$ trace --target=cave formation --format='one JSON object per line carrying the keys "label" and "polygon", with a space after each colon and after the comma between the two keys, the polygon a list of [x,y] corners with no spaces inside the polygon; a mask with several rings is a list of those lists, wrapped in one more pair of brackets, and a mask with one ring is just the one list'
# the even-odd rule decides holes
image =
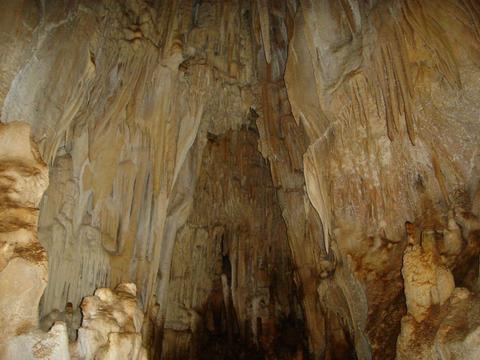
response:
{"label": "cave formation", "polygon": [[318,359],[443,360],[480,359],[480,1],[469,0],[1,0],[0,5],[0,359],[190,359]]}

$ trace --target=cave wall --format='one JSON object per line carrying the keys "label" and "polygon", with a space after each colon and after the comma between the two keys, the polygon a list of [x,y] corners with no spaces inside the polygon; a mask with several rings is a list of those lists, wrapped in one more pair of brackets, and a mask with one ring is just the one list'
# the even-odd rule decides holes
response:
{"label": "cave wall", "polygon": [[[335,254],[337,265],[333,281],[321,283],[318,293],[326,307],[339,312],[354,334],[358,358],[369,358],[370,349],[375,356],[394,357],[395,345],[399,320],[403,313],[401,261],[406,239],[404,225],[407,220],[422,229],[445,231],[455,208],[456,222],[463,223],[463,212],[475,212],[479,170],[478,142],[480,132],[478,120],[479,76],[478,3],[470,1],[421,1],[326,2],[301,1],[301,9],[296,14],[294,30],[289,46],[289,55],[285,78],[289,101],[296,121],[303,124],[308,136],[308,148],[304,156],[305,176],[308,194],[322,221],[326,249]],[[475,241],[461,252],[442,254],[461,263],[479,251]],[[336,290],[346,301],[343,310],[338,310],[340,302],[333,294]],[[470,244],[471,240],[465,232],[464,241]]]}
{"label": "cave wall", "polygon": [[[9,87],[2,99],[2,122],[20,119],[30,123],[44,160],[52,167],[51,185],[43,201],[40,223],[40,239],[52,256],[49,265],[51,276],[42,304],[42,315],[71,301],[76,307],[82,298],[99,286],[111,286],[126,280],[138,283],[144,307],[148,306],[156,290],[158,267],[163,266],[163,278],[168,280],[169,262],[175,231],[180,205],[169,206],[173,191],[184,194],[177,202],[188,203],[189,181],[176,185],[180,173],[184,177],[193,176],[189,166],[183,166],[202,122],[204,127],[218,133],[240,126],[252,100],[248,85],[252,81],[253,59],[248,19],[244,20],[247,4],[198,4],[166,2],[154,4],[133,1],[20,3],[8,1],[1,4],[3,17],[15,23],[6,23],[1,57],[10,60],[3,63],[4,85]],[[27,43],[25,52],[16,43],[17,36]],[[174,220],[167,224],[167,214]]]}
{"label": "cave wall", "polygon": [[[260,294],[274,302],[260,322],[280,330],[279,318],[290,314],[303,323],[311,358],[395,358],[397,338],[402,330],[402,352],[407,354],[410,344],[401,319],[412,315],[411,304],[418,300],[403,288],[409,285],[404,256],[416,242],[434,232],[437,250],[430,254],[433,270],[446,265],[456,284],[475,291],[478,272],[480,197],[479,169],[480,117],[479,102],[480,8],[476,0],[239,1],[59,1],[7,0],[0,3],[0,102],[2,122],[25,121],[32,126],[32,136],[50,170],[50,185],[40,205],[39,240],[48,252],[49,281],[40,306],[40,316],[49,319],[69,303],[75,308],[98,287],[113,287],[122,282],[136,283],[140,305],[146,316],[142,337],[156,357],[190,356],[208,342],[210,329],[221,337],[229,329],[243,340],[255,345],[256,316],[252,313]],[[220,261],[225,255],[239,278],[226,286]],[[207,323],[214,302],[222,331]],[[271,345],[260,344],[257,349],[268,352]],[[476,296],[459,297],[474,302]],[[233,302],[223,310],[221,303]]]}
{"label": "cave wall", "polygon": [[96,290],[94,296],[86,296],[82,302],[81,326],[78,330],[78,336],[69,339],[75,310],[70,302],[61,318],[42,330],[39,318],[39,303],[48,281],[48,257],[46,249],[39,243],[37,230],[39,211],[38,207],[43,194],[49,184],[47,164],[42,160],[36,143],[32,140],[30,126],[23,122],[12,122],[8,124],[0,124],[0,296],[0,359],[99,359],[147,359],[147,352],[143,345],[141,332],[144,316],[143,310],[139,308],[136,297],[136,284],[119,284],[114,291],[106,288]]}
{"label": "cave wall", "polygon": [[[48,278],[47,265],[47,253],[39,242],[37,237],[38,205],[44,192],[48,185],[48,168],[41,158],[35,145],[30,139],[30,130],[27,124],[14,122],[8,125],[0,124],[0,184],[1,188],[0,207],[0,331],[0,358],[7,358],[17,350],[12,344],[12,340],[37,328],[38,324],[38,306]],[[62,343],[67,344],[66,335]]]}
{"label": "cave wall", "polygon": [[[163,342],[163,358],[196,358],[196,354],[205,354],[204,358],[233,358],[244,351],[246,358],[263,355],[273,359],[280,356],[276,351],[303,352],[302,333],[303,315],[297,298],[286,228],[277,199],[277,194],[271,178],[268,164],[257,149],[258,133],[252,115],[250,124],[220,136],[210,134],[204,153],[193,201],[193,209],[185,224],[178,232],[174,248]],[[288,331],[299,334],[285,342],[281,337]]]}

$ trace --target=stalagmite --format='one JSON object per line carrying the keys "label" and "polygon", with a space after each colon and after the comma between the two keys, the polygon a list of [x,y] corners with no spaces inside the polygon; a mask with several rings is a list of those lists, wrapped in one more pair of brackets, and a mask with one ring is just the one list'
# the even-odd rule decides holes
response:
{"label": "stalagmite", "polygon": [[[63,321],[56,321],[44,332],[39,327],[38,308],[41,296],[47,283],[47,255],[37,238],[38,206],[42,195],[48,185],[48,168],[41,158],[36,145],[31,139],[30,128],[26,123],[13,122],[6,125],[0,123],[0,179],[2,188],[1,199],[2,220],[0,237],[2,248],[0,260],[0,348],[0,359],[40,359],[63,360],[71,358],[88,359],[117,359],[121,358],[138,359],[146,359],[146,353],[142,346],[142,339],[140,333],[144,314],[138,309],[135,297],[136,289],[135,284],[123,284],[118,286],[115,293],[108,289],[98,289],[95,296],[85,298],[82,306],[83,318],[77,341],[69,344],[67,325],[72,326],[67,314]],[[66,312],[74,312],[70,305]]]}
{"label": "stalagmite", "polygon": [[431,232],[423,232],[421,244],[411,246],[405,250],[402,272],[405,284],[405,292],[408,314],[401,319],[401,331],[397,343],[397,359],[476,359],[480,354],[478,347],[480,339],[480,299],[477,294],[473,294],[466,288],[455,287],[453,276],[450,270],[443,265],[437,251],[437,244]]}
{"label": "stalagmite", "polygon": [[94,295],[85,298],[81,304],[83,316],[81,327],[78,331],[78,341],[72,345],[72,358],[87,359],[125,359],[140,360],[147,359],[147,354],[142,345],[141,329],[143,322],[143,313],[136,305],[136,286],[132,284],[121,284],[113,291],[105,288],[96,290]]}

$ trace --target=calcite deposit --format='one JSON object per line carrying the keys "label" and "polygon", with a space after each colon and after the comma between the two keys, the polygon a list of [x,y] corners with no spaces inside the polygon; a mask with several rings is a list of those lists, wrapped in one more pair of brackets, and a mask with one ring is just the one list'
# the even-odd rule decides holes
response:
{"label": "calcite deposit", "polygon": [[94,295],[86,297],[82,302],[81,306],[83,315],[81,326],[78,331],[78,341],[70,345],[72,359],[125,359],[140,360],[147,359],[146,349],[142,345],[142,338],[140,333],[143,322],[143,312],[138,308],[136,300],[136,286],[132,284],[119,284],[114,291],[107,288],[97,289]]}
{"label": "calcite deposit", "polygon": [[48,185],[48,168],[41,158],[36,145],[31,139],[30,125],[20,122],[12,122],[8,124],[0,124],[0,182],[1,186],[0,257],[0,359],[48,359],[52,360],[77,359],[146,359],[146,351],[143,347],[140,331],[143,323],[143,313],[137,305],[135,284],[120,284],[113,293],[110,289],[98,289],[93,296],[86,297],[82,303],[83,320],[78,333],[78,341],[69,344],[67,325],[71,328],[73,321],[68,322],[68,312],[73,313],[72,307],[67,307],[66,322],[56,321],[44,331],[40,330],[39,315],[39,307],[40,299],[47,284],[47,254],[37,238],[38,206],[43,193]]}
{"label": "calcite deposit", "polygon": [[43,356],[43,348],[47,347],[59,354],[68,354],[68,343],[65,325],[54,326],[48,334],[37,333],[39,302],[47,283],[47,255],[37,238],[38,205],[43,193],[48,185],[48,168],[41,158],[35,144],[31,142],[29,126],[25,123],[13,122],[7,125],[0,124],[0,247],[0,358],[13,358],[19,353],[25,353],[25,358],[31,358],[35,355]]}
{"label": "calcite deposit", "polygon": [[63,1],[2,0],[0,12],[0,358],[159,359],[474,359],[478,358],[480,218],[480,3],[476,0],[84,0]]}
{"label": "calcite deposit", "polygon": [[450,270],[439,255],[438,245],[431,231],[422,233],[421,244],[409,245],[404,254],[402,273],[404,278],[407,313],[401,320],[401,331],[397,343],[397,359],[477,359],[480,355],[478,348],[480,341],[480,299],[477,294],[470,291],[466,288],[459,287],[455,288],[454,278]]}

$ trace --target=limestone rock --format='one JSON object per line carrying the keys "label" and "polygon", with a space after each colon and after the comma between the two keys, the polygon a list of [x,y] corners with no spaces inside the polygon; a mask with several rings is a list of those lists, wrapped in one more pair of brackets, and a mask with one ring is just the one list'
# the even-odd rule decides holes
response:
{"label": "limestone rock", "polygon": [[437,244],[432,231],[423,231],[421,244],[409,245],[404,253],[402,273],[405,285],[405,294],[408,314],[401,319],[401,332],[397,341],[397,359],[476,359],[480,354],[477,349],[480,339],[480,299],[477,294],[473,294],[466,288],[456,288],[452,273],[442,262],[437,250]]}
{"label": "limestone rock", "polygon": [[[8,125],[0,124],[0,298],[0,357],[7,358],[21,349],[25,352],[25,358],[32,357],[31,351],[36,351],[31,347],[38,341],[50,341],[31,334],[38,327],[38,306],[47,282],[47,257],[45,251],[38,241],[37,234],[38,204],[48,184],[48,170],[46,164],[42,161],[37,149],[30,137],[30,128],[26,123],[14,122]],[[47,336],[55,341],[56,334],[62,335],[60,326]]]}
{"label": "limestone rock", "polygon": [[[47,282],[47,259],[46,252],[37,239],[37,223],[39,202],[48,184],[47,166],[41,159],[35,144],[30,137],[30,128],[26,123],[14,122],[9,124],[0,124],[0,180],[1,184],[0,203],[1,220],[0,229],[0,334],[0,358],[5,359],[36,359],[65,360],[70,358],[67,328],[64,322],[55,322],[48,332],[40,331],[38,315],[39,303]],[[70,345],[74,351],[74,359],[77,355],[82,359],[100,358],[105,359],[146,359],[146,353],[142,346],[142,339],[140,332],[143,321],[143,313],[138,309],[136,297],[136,288],[134,284],[120,284],[113,293],[110,289],[98,289],[94,297],[88,297],[84,300],[82,327],[79,331],[79,343]]]}
{"label": "limestone rock", "polygon": [[[468,358],[468,347],[476,341],[475,323],[470,327],[459,321],[455,285],[470,290],[467,303],[474,304],[479,285],[480,221],[480,2],[473,0],[340,0],[170,1],[130,0],[0,1],[0,315],[1,344],[25,345],[27,359],[34,340],[65,350],[65,321],[73,357],[143,356],[139,337],[153,359],[241,356],[252,357],[393,359],[397,340],[422,355],[432,349],[428,339],[425,352],[410,341],[426,331],[439,341],[438,349]],[[443,333],[449,313],[469,334],[451,338]],[[27,121],[38,150],[31,144],[29,132],[14,120]],[[105,291],[123,283],[134,283],[139,292],[124,287]],[[86,319],[81,325],[79,307],[83,300]],[[47,163],[50,184],[40,204],[47,182]],[[411,224],[405,238],[404,223]]]}
{"label": "limestone rock", "polygon": [[40,330],[35,330],[26,334],[22,334],[15,337],[9,341],[7,352],[3,355],[5,359],[33,360],[37,359],[52,360],[69,360],[70,358],[67,329],[64,323],[58,322],[51,327],[47,333]]}
{"label": "limestone rock", "polygon": [[442,263],[436,248],[436,244],[431,232],[424,232],[422,235],[422,243],[407,247],[403,259],[402,275],[403,275],[405,287],[405,294],[408,313],[413,316],[416,321],[420,322],[427,316],[433,305],[442,305],[447,301],[455,287],[453,276],[450,270]]}
{"label": "limestone rock", "polygon": [[480,340],[480,299],[477,294],[473,294],[464,288],[456,288],[447,302],[440,306],[434,307],[422,321],[417,322],[413,316],[409,314],[402,319],[402,327],[397,344],[397,359],[430,359],[444,359],[448,360],[459,359],[471,360],[477,359],[480,354],[478,348]]}
{"label": "limestone rock", "polygon": [[[336,241],[339,253],[332,255],[339,259],[352,256],[354,275],[362,284],[368,303],[368,319],[360,333],[367,334],[373,358],[393,358],[401,318],[405,313],[401,275],[402,255],[405,244],[403,228],[406,221],[432,229],[447,230],[448,211],[459,204],[466,204],[468,213],[473,204],[479,176],[478,149],[480,129],[478,121],[479,77],[478,2],[446,1],[300,1],[291,34],[285,79],[288,96],[296,122],[303,125],[307,135],[307,150],[304,156],[304,172],[308,196],[321,221],[323,233],[321,243],[329,250]],[[476,245],[467,245],[465,234],[458,240],[458,228],[446,232],[448,250],[458,270],[471,260],[473,270],[478,252]],[[425,303],[444,301],[447,294],[425,294]],[[424,280],[432,281],[431,288],[442,278],[451,285],[450,276],[440,273]],[[348,313],[351,304],[333,304],[329,308],[334,314],[341,305],[343,313]]]}
{"label": "limestone rock", "polygon": [[134,284],[121,284],[114,290],[104,288],[96,290],[94,295],[85,298],[81,304],[83,317],[81,326],[78,332],[78,339],[76,343],[71,345],[73,359],[132,359],[136,360],[147,359],[147,354],[142,345],[141,329],[143,322],[143,313],[138,307],[136,299],[136,288]]}

